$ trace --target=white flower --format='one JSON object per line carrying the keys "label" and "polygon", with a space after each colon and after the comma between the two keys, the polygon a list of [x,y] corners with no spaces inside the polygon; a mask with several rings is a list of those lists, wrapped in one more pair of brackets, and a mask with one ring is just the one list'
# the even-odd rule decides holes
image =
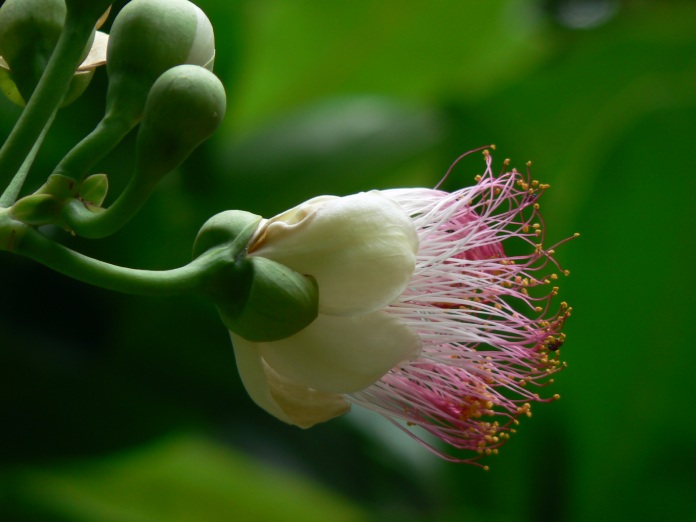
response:
{"label": "white flower", "polygon": [[[344,413],[354,403],[379,413],[448,460],[472,462],[494,452],[506,441],[521,416],[530,415],[531,403],[555,400],[542,398],[536,390],[552,381],[550,376],[563,367],[557,356],[566,336],[561,331],[571,310],[565,302],[554,310],[551,304],[557,293],[554,248],[544,246],[544,223],[539,213],[538,199],[548,187],[513,169],[497,176],[492,174],[490,154],[484,151],[487,167],[475,186],[451,192],[420,188],[389,190],[339,198],[319,197],[262,224],[251,242],[250,255],[264,256],[317,279],[319,291],[319,317],[294,336],[274,342],[253,343],[231,334],[241,377],[251,397],[272,415],[303,428]],[[465,457],[443,453],[422,440],[426,431],[457,450],[474,451]]]}
{"label": "white flower", "polygon": [[239,372],[249,394],[258,405],[285,422],[308,427],[346,412],[350,407],[343,395],[363,389],[379,379],[394,366],[417,357],[421,348],[420,337],[404,321],[382,309],[401,295],[409,283],[415,269],[418,240],[416,229],[409,217],[397,203],[376,191],[343,197],[325,196],[315,198],[271,219],[261,223],[249,246],[249,255],[264,257],[283,264],[297,272],[315,277],[319,288],[319,316],[312,324],[293,336],[275,342],[251,342],[231,333]]}

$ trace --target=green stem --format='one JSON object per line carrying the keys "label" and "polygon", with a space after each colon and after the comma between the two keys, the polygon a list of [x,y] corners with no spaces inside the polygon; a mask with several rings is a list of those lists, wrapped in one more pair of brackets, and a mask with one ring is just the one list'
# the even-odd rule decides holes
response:
{"label": "green stem", "polygon": [[205,253],[183,267],[170,270],[156,271],[133,269],[114,265],[82,255],[47,238],[34,228],[15,222],[14,239],[11,244],[10,251],[30,258],[54,270],[72,278],[98,287],[130,294],[163,296],[202,291],[206,290],[206,284],[211,274],[225,268],[233,268],[234,261],[230,257],[228,249],[219,249]]}
{"label": "green stem", "polygon": [[16,175],[13,178],[9,185],[0,197],[0,208],[5,207],[9,207],[16,201],[25,181],[29,171],[48,131],[57,113],[57,108],[52,114],[44,128],[25,159]]}
{"label": "green stem", "polygon": [[0,150],[0,187],[6,186],[18,171],[53,113],[62,101],[68,89],[70,81],[79,63],[81,55],[92,32],[94,21],[72,16],[68,10],[63,30],[39,83],[12,131]]}
{"label": "green stem", "polygon": [[134,127],[135,123],[129,119],[111,115],[107,115],[100,122],[94,130],[81,141],[64,157],[56,168],[54,174],[60,175],[76,182],[73,186],[77,187],[92,167],[119,144],[126,134]]}
{"label": "green stem", "polygon": [[148,179],[136,174],[112,205],[100,212],[93,212],[87,209],[81,201],[73,199],[62,208],[62,223],[76,234],[82,237],[94,239],[106,237],[114,233],[124,226],[140,209],[154,189],[157,180]]}

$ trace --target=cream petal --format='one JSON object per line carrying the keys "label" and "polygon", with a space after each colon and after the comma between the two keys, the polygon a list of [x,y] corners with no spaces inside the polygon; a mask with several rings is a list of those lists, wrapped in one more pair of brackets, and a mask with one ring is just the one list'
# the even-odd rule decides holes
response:
{"label": "cream petal", "polygon": [[350,408],[350,404],[341,395],[319,392],[297,384],[275,372],[261,357],[254,344],[245,340],[238,336],[231,334],[238,370],[247,392],[254,402],[269,413],[284,422],[306,428],[346,413]]}
{"label": "cream petal", "polygon": [[418,246],[417,232],[409,217],[398,204],[377,192],[369,192],[340,198],[328,196],[313,199],[266,222],[252,243],[249,253],[277,261],[300,273],[313,276],[319,285],[319,309],[321,313],[333,315],[350,315],[367,313],[383,307],[396,299],[406,287],[413,273]]}
{"label": "cream petal", "polygon": [[297,384],[275,372],[271,367],[264,362],[264,368],[266,372],[272,396],[278,405],[288,417],[293,424],[303,428],[308,428],[346,413],[350,410],[351,404],[339,394],[322,392]]}
{"label": "cream petal", "polygon": [[345,317],[321,315],[309,326],[297,334],[279,341],[257,344],[263,358],[275,371],[294,382],[314,389],[330,393],[349,393],[361,390],[373,384],[392,368],[419,355],[421,347],[420,337],[399,318],[384,311],[377,311],[366,315]]}
{"label": "cream petal", "polygon": [[108,43],[109,35],[103,32],[97,31],[91,48],[87,56],[83,62],[78,68],[78,72],[90,70],[102,65],[106,64],[106,54]]}
{"label": "cream petal", "polygon": [[291,424],[290,419],[273,399],[261,356],[254,344],[230,332],[238,371],[243,384],[252,400],[259,406],[272,415],[285,422]]}

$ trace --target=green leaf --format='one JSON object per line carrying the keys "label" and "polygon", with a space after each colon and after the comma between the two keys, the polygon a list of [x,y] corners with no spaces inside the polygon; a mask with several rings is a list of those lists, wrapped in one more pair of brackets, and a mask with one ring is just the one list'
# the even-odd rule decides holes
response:
{"label": "green leaf", "polygon": [[284,521],[323,522],[328,519],[338,522],[355,522],[366,520],[365,514],[345,500],[332,494],[301,478],[256,462],[208,440],[193,436],[178,436],[126,453],[98,461],[66,465],[40,470],[22,470],[16,480],[19,502],[50,517],[79,522],[228,522],[233,519],[248,522]]}

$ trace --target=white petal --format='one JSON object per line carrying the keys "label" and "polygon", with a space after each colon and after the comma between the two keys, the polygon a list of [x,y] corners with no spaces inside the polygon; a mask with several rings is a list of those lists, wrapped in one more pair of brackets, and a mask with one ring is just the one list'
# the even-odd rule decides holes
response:
{"label": "white petal", "polygon": [[234,350],[237,367],[240,377],[249,395],[256,404],[271,414],[287,423],[291,423],[289,418],[278,405],[273,398],[271,393],[263,363],[259,352],[253,344],[231,333],[232,342]]}
{"label": "white petal", "polygon": [[275,372],[269,365],[264,362],[264,368],[268,377],[271,394],[278,405],[288,417],[293,424],[303,428],[308,428],[346,413],[350,410],[351,404],[340,394],[322,392],[297,384]]}
{"label": "white petal", "polygon": [[319,312],[334,315],[364,314],[383,307],[395,300],[405,289],[413,273],[418,246],[417,232],[409,217],[398,204],[377,192],[370,192],[340,198],[328,196],[313,199],[266,222],[249,249],[252,254],[268,258],[281,263],[300,273],[313,276],[319,283]]}
{"label": "white petal", "polygon": [[420,353],[421,343],[419,336],[400,319],[386,312],[379,311],[359,316],[344,317],[321,315],[309,326],[297,334],[279,341],[267,343],[257,343],[260,352],[266,362],[279,374],[299,384],[329,393],[349,393],[364,389],[380,379],[387,371],[401,363],[417,357]]}
{"label": "white petal", "polygon": [[109,36],[108,34],[97,31],[91,48],[87,56],[83,62],[78,68],[78,72],[93,69],[106,63],[106,54]]}
{"label": "white petal", "polygon": [[251,343],[231,333],[238,370],[243,383],[249,395],[256,404],[277,418],[289,424],[293,424],[303,428],[308,428],[316,424],[346,413],[350,408],[350,404],[341,395],[319,392],[297,384],[279,375],[264,362],[255,346]]}

